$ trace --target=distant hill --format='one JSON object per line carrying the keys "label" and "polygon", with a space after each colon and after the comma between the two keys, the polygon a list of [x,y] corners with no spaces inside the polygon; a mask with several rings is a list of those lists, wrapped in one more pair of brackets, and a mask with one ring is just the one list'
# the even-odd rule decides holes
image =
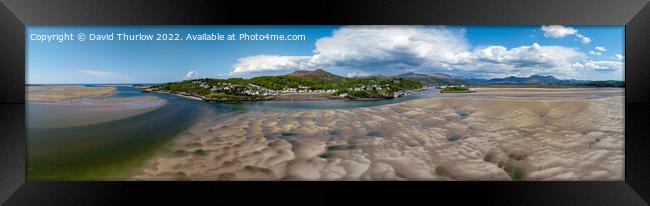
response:
{"label": "distant hill", "polygon": [[288,75],[302,78],[310,80],[323,81],[323,80],[327,81],[336,80],[343,78],[344,77],[339,76],[321,69],[317,69],[313,71],[305,70],[298,70]]}
{"label": "distant hill", "polygon": [[567,80],[559,79],[551,75],[534,75],[527,77],[519,77],[511,76],[503,78],[483,79],[467,79],[473,84],[483,84],[506,85],[543,85],[552,86],[556,85],[561,86],[576,86],[599,87],[624,87],[624,81],[617,81],[613,80],[607,81],[597,81],[581,80],[569,79]]}
{"label": "distant hill", "polygon": [[461,79],[457,79],[449,75],[440,73],[433,73],[429,74],[421,73],[409,72],[395,76],[397,77],[417,81],[428,86],[443,85],[467,85],[471,83],[466,80]]}
{"label": "distant hill", "polygon": [[498,84],[557,84],[568,83],[571,81],[567,80],[560,80],[550,75],[546,76],[538,75],[531,75],[533,76],[525,77],[519,77],[511,76],[503,78],[494,78],[487,81],[487,83]]}
{"label": "distant hill", "polygon": [[439,73],[433,73],[429,74],[412,72],[401,74],[396,76],[398,77],[407,78],[430,78],[449,79],[453,79],[453,77],[447,74]]}

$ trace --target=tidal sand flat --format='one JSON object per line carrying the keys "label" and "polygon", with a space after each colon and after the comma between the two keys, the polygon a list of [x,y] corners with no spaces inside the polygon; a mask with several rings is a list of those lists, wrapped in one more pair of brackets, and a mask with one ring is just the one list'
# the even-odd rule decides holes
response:
{"label": "tidal sand flat", "polygon": [[114,87],[89,87],[78,85],[48,85],[44,86],[26,86],[27,97],[27,101],[32,102],[56,102],[67,101],[82,98],[107,96],[113,93],[117,89]]}
{"label": "tidal sand flat", "polygon": [[118,98],[107,100],[99,100],[92,104],[84,104],[64,103],[60,104],[54,103],[34,103],[27,105],[28,118],[30,128],[58,128],[84,126],[113,121],[134,116],[155,110],[164,105],[167,101],[152,97],[134,97],[132,98]]}
{"label": "tidal sand flat", "polygon": [[97,87],[75,86],[27,86],[27,109],[29,125],[30,128],[52,128],[75,127],[113,121],[130,117],[152,111],[164,105],[166,101],[154,96],[111,97],[116,90],[116,87]]}
{"label": "tidal sand flat", "polygon": [[171,146],[151,159],[131,180],[399,180],[623,180],[624,168],[624,104],[623,89],[566,89],[522,90],[507,88],[490,88],[467,94],[446,94],[430,98],[373,107],[348,109],[271,109],[244,111],[221,116],[208,115],[176,138]]}

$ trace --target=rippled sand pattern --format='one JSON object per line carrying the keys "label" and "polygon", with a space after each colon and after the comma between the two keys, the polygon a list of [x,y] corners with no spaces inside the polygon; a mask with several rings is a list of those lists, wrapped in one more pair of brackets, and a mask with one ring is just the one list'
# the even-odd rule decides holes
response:
{"label": "rippled sand pattern", "polygon": [[602,98],[570,97],[539,99],[496,98],[470,96],[439,97],[368,108],[332,110],[274,110],[250,111],[219,117],[215,115],[200,122],[178,138],[171,150],[159,155],[140,173],[133,177],[134,180],[176,180],[180,179],[203,180],[507,180],[623,180],[624,168],[624,101],[622,94]]}

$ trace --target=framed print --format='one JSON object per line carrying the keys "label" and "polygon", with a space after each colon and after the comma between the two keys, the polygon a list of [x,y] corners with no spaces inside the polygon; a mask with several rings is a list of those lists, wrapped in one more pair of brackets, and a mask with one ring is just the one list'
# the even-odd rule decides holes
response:
{"label": "framed print", "polygon": [[68,204],[78,199],[87,204],[120,204],[132,192],[148,190],[139,197],[145,199],[197,191],[275,197],[280,193],[307,193],[311,196],[332,191],[382,194],[426,195],[428,190],[451,199],[463,199],[463,192],[501,204],[549,205],[600,204],[645,205],[649,195],[646,120],[650,114],[646,78],[650,78],[644,53],[650,45],[647,40],[649,9],[645,1],[622,3],[603,0],[596,3],[580,1],[543,3],[530,1],[380,2],[319,2],[317,8],[300,2],[246,4],[242,2],[100,2],[64,1],[56,4],[34,1],[3,1],[2,13],[2,79],[3,164],[10,168],[3,171],[5,204]]}

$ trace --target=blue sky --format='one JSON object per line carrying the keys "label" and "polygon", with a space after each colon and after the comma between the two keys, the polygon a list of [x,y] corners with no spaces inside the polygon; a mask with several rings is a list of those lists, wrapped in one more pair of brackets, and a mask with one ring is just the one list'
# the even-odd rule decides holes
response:
{"label": "blue sky", "polygon": [[[467,78],[487,78],[511,76],[528,76],[533,74],[550,75],[566,79],[603,80],[607,79],[622,80],[624,67],[624,27],[620,26],[564,26],[350,26],[29,26],[27,32],[27,84],[65,83],[156,83],[203,77],[222,78],[285,74],[300,69],[324,69],[343,76],[392,75],[408,72],[439,72]],[[44,42],[32,39],[32,34],[45,35],[68,33],[76,34],[139,33],[180,33],[183,40],[186,34],[199,34],[203,33],[296,34],[305,35],[305,40],[287,41],[187,41],[87,41]]]}

